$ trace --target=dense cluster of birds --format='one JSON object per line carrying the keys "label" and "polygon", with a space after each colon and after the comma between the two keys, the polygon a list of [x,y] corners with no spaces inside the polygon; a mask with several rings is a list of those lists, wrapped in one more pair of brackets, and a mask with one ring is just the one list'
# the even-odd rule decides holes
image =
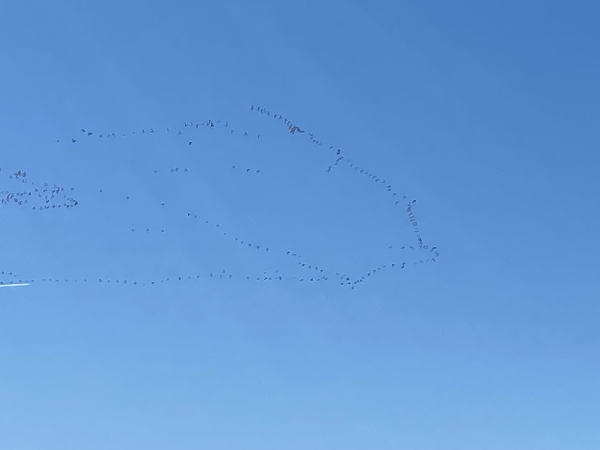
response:
{"label": "dense cluster of birds", "polygon": [[[244,279],[248,281],[276,281],[325,282],[337,280],[339,284],[354,289],[356,285],[363,283],[383,270],[400,270],[410,265],[407,261],[395,261],[379,265],[360,275],[351,276],[341,272],[330,272],[321,266],[305,262],[300,254],[287,249],[279,252],[296,260],[298,268],[305,271],[306,275],[285,275],[278,270],[271,273],[264,272],[258,276],[237,276],[224,270],[202,274],[187,274],[175,277],[151,280],[95,278],[47,278],[24,280],[11,271],[1,271],[0,285],[12,283],[108,283],[147,286],[170,282],[179,282],[204,279]],[[20,189],[4,190],[0,191],[2,205],[15,205],[39,211],[63,208],[67,209],[77,207],[80,203],[72,196],[74,188],[66,189],[58,185],[45,183],[37,185],[27,177],[27,173],[22,169],[8,174],[8,179],[20,185]],[[406,201],[406,195],[399,196],[393,186],[380,177],[357,165],[344,155],[342,149],[331,145],[327,146],[335,161],[325,170],[328,172],[342,164],[382,186],[392,196],[395,207],[403,203],[406,207],[406,213],[416,237],[416,246],[401,246],[400,249],[415,253],[412,265],[435,262],[439,255],[436,247],[430,247],[424,243],[413,210],[416,200]],[[150,128],[138,130],[137,134],[156,134],[160,131],[182,137],[186,145],[190,146],[195,143],[189,132],[203,128],[213,129],[218,126],[228,130],[229,134],[237,133],[245,138],[252,137],[260,140],[260,135],[234,129],[228,121],[208,119],[200,122],[184,122],[181,127]],[[196,220],[204,226],[210,227],[223,237],[250,250],[270,252],[270,247],[262,243],[256,243],[223,229],[219,223],[190,211],[186,213],[188,219]],[[281,114],[273,113],[267,109],[252,105],[250,110],[282,122],[287,128],[290,134],[306,135],[314,145],[327,147],[311,133],[303,129]],[[96,133],[85,128],[81,128],[79,136],[70,138],[70,144],[77,144],[83,140],[95,138],[102,140],[114,139],[135,135],[137,131],[123,132]],[[153,170],[154,175],[163,172],[174,173],[190,173],[189,167],[171,167],[165,169],[157,168]],[[257,175],[261,173],[261,169],[232,165],[231,170]],[[148,233],[155,232],[165,233],[165,228],[144,227],[140,229],[131,228],[132,233],[143,232]],[[131,195],[123,195],[124,200],[131,201]],[[99,194],[103,194],[103,189],[98,189]],[[166,206],[163,201],[158,206]],[[417,252],[423,257],[417,258]]]}
{"label": "dense cluster of birds", "polygon": [[[27,178],[27,173],[23,170],[17,170],[9,175],[8,178],[19,182],[23,187],[19,190],[0,190],[1,202],[2,205],[8,205],[12,203],[21,206],[31,206],[31,209],[41,211],[51,209],[70,208],[78,206],[78,201],[66,193],[71,192],[75,189],[71,187],[68,191],[64,188],[55,184],[51,186],[47,183],[38,186]],[[2,169],[0,167],[0,174]]]}

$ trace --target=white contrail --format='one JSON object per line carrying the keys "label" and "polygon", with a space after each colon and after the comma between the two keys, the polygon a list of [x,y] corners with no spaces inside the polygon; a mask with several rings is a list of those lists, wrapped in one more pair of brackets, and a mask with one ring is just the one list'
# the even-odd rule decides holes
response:
{"label": "white contrail", "polygon": [[14,287],[27,286],[31,283],[16,283],[14,284],[0,284],[0,288],[5,287]]}

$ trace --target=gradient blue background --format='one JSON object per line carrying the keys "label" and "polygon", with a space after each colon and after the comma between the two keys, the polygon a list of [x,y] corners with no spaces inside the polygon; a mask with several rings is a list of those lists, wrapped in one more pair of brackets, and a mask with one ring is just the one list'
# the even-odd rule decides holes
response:
{"label": "gradient blue background", "polygon": [[[81,207],[58,214],[35,214],[13,205],[0,209],[0,269],[15,271],[23,278],[76,276],[80,273],[139,274],[218,269],[232,256],[176,214],[128,216],[124,193],[158,202],[163,194],[183,208],[197,199],[192,181],[165,195],[144,164],[191,164],[213,171],[178,148],[165,154],[166,143],[130,139],[131,145],[52,146],[55,139],[67,140],[84,126],[97,130],[132,130],[219,117],[264,132],[264,149],[293,148],[296,156],[314,148],[248,111],[253,103],[283,114],[417,199],[416,211],[424,236],[443,253],[437,263],[386,273],[352,291],[333,284],[247,283],[237,279],[165,284],[146,289],[112,285],[59,283],[0,289],[0,449],[516,449],[592,449],[600,447],[599,316],[600,89],[597,50],[600,31],[598,2],[473,2],[261,1],[163,2],[7,1],[0,11],[0,176],[21,168],[32,178],[77,188]],[[203,181],[202,212],[283,249],[290,238],[306,246],[312,258],[360,271],[379,235],[388,236],[395,225],[373,219],[379,200],[372,185],[357,177],[341,179],[341,170],[320,186],[338,192],[328,202],[360,200],[368,212],[356,213],[353,204],[327,216],[328,229],[351,240],[337,254],[310,244],[320,230],[314,220],[330,206],[307,207],[303,221],[284,229],[268,229],[280,217],[271,209],[254,208],[255,219],[238,212],[234,186],[247,194],[277,192],[239,179]],[[234,256],[237,268],[272,270],[278,262],[263,254],[248,252]],[[132,238],[128,220],[170,228],[165,240]],[[267,173],[282,167],[257,151],[258,165]],[[222,139],[214,144],[234,152],[238,141]],[[407,225],[398,230],[400,242],[411,233]],[[96,195],[103,187],[113,200]]]}

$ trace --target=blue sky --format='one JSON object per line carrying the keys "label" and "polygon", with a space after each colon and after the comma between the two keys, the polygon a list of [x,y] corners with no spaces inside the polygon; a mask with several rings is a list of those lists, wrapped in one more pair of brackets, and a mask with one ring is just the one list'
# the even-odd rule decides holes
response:
{"label": "blue sky", "polygon": [[[593,2],[440,2],[418,3],[345,1],[65,2],[8,2],[0,18],[0,156],[0,190],[6,193],[32,192],[26,205],[10,200],[0,208],[2,283],[35,280],[30,286],[0,288],[0,448],[21,449],[269,449],[592,449],[600,444],[599,334],[599,65],[593,53],[599,39],[599,6]],[[33,191],[46,183],[64,188],[49,204],[78,201],[75,208],[33,210],[46,202]],[[405,206],[411,205],[426,249],[419,248]],[[307,132],[292,134],[276,113]],[[342,287],[338,273],[362,282]]]}

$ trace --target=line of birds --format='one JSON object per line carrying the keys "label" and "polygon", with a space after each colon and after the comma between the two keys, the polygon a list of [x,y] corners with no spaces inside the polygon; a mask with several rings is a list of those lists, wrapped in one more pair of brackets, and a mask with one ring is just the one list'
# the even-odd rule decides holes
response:
{"label": "line of birds", "polygon": [[[356,284],[364,282],[369,277],[382,269],[398,267],[404,269],[408,263],[404,261],[398,264],[394,263],[381,265],[353,279],[345,274],[336,273],[335,276],[340,280],[340,284],[351,286],[353,290]],[[324,269],[316,265],[307,263],[302,260],[302,255],[289,250],[285,252],[287,256],[297,259],[297,263],[300,267],[315,271],[317,275],[321,274],[323,280],[329,280]],[[435,251],[438,247],[434,247],[429,251],[434,255],[429,255],[424,259],[414,261],[414,265],[430,262],[435,262],[437,257],[439,256],[439,252]],[[250,248],[261,249],[261,245],[249,243],[235,236],[233,238],[235,242]],[[228,233],[222,229],[219,223],[214,223],[215,228],[219,230],[222,236],[228,236]],[[401,246],[400,249],[414,251],[418,249],[413,246]],[[188,211],[187,216],[193,219],[198,219],[198,215]],[[211,225],[210,220],[204,220],[204,225]],[[270,247],[265,247],[264,250],[268,252]],[[427,249],[425,245],[422,249]]]}
{"label": "line of birds", "polygon": [[[231,127],[228,121],[216,120],[209,119],[201,122],[184,122],[183,129],[167,127],[154,129],[155,128],[143,129],[139,130],[138,134],[156,134],[162,131],[166,133],[172,133],[181,136],[183,136],[185,129],[215,128],[215,123],[228,129],[229,133],[232,135],[237,131]],[[81,128],[81,137],[70,137],[70,144],[75,144],[83,138],[91,138],[95,137],[101,140],[132,136],[136,134],[136,131],[115,133],[116,132],[102,133],[95,133],[84,128]],[[237,133],[245,137],[249,137],[252,135],[247,131]],[[189,140],[186,145],[193,146],[193,140]],[[60,143],[61,139],[56,139],[54,143]],[[256,139],[260,139],[260,134],[256,134]]]}
{"label": "line of birds", "polygon": [[0,271],[0,276],[7,276],[14,277],[18,277],[18,276],[15,272],[11,271]]}
{"label": "line of birds", "polygon": [[52,278],[30,279],[17,279],[13,276],[10,280],[0,281],[0,285],[22,283],[34,284],[37,283],[93,283],[118,284],[140,286],[150,286],[159,285],[163,283],[189,281],[194,281],[210,279],[244,279],[247,281],[256,281],[260,282],[273,281],[289,281],[306,282],[308,283],[326,281],[326,277],[309,277],[283,276],[277,270],[273,273],[264,272],[259,276],[254,276],[236,277],[232,274],[227,272],[224,269],[220,272],[211,272],[207,274],[199,275],[200,274],[171,277],[167,277],[151,280],[145,280],[117,278],[111,280],[110,278]]}
{"label": "line of birds", "polygon": [[[364,282],[369,277],[382,269],[398,267],[404,269],[407,265],[406,261],[397,264],[396,262],[381,265],[353,279],[345,274],[336,272],[335,276],[339,279],[341,285],[346,285],[351,286],[353,290],[355,285]],[[328,280],[325,269],[316,265],[310,264],[304,261],[301,254],[289,250],[285,252],[287,256],[297,259],[297,265],[308,270],[314,270],[317,275],[321,274],[323,280]],[[437,257],[439,257],[439,252],[436,251],[438,247],[431,247],[428,257],[414,261],[414,265],[431,262],[435,262]],[[261,250],[261,245],[250,243],[236,236],[233,236],[235,242],[257,250]],[[223,230],[219,223],[214,223],[214,227],[224,236],[230,236],[227,232]],[[413,246],[401,246],[399,250],[409,250],[414,251],[419,250]],[[188,211],[187,216],[193,219],[199,219],[198,215]],[[201,223],[203,221],[205,225],[211,225],[211,221],[200,218]],[[269,247],[264,247],[265,251],[269,252]],[[427,250],[428,246],[423,246],[422,249]],[[388,249],[392,249],[391,245]]]}
{"label": "line of birds", "polygon": [[[351,169],[372,179],[375,183],[379,183],[385,187],[387,192],[396,197],[393,204],[396,206],[400,205],[401,200],[398,199],[398,193],[394,191],[391,184],[386,184],[386,181],[355,164],[349,158],[345,158],[342,154],[342,149],[338,148],[335,152],[337,158],[334,164],[326,170],[331,171],[332,167],[337,165],[342,161],[346,163]],[[281,121],[287,126],[288,130],[291,134],[299,133],[300,134],[306,133],[314,145],[322,145],[322,142],[314,138],[313,134],[304,130],[280,114],[274,113],[265,108],[251,105],[250,110]],[[201,122],[184,122],[182,129],[177,130],[177,135],[183,135],[184,131],[188,128],[192,130],[203,127],[208,128],[215,128],[215,123],[224,127],[230,127],[229,122],[225,121],[209,119]],[[96,134],[83,128],[80,130],[86,137],[97,136],[101,138],[106,137],[110,138],[119,136],[119,134],[113,132],[106,134]],[[252,173],[259,174],[261,169],[255,169],[245,168],[246,173]],[[425,246],[419,232],[416,240],[421,248]],[[414,217],[414,212],[406,210],[412,224]],[[121,133],[121,136],[136,135],[136,130],[129,133]],[[149,128],[148,133],[152,134],[156,133],[154,128]],[[164,128],[168,134],[171,130],[170,127]],[[146,129],[142,129],[140,134],[146,134]],[[72,138],[71,140],[74,144],[78,139]],[[405,200],[408,197],[404,194],[401,199]],[[334,146],[330,146],[329,149],[334,151]],[[248,136],[248,132],[246,130],[243,135]],[[170,171],[178,171],[178,167]],[[409,205],[413,204],[417,201],[413,200]],[[187,143],[192,146],[192,140]],[[234,164],[231,169],[237,169]]]}
{"label": "line of birds", "polygon": [[417,202],[415,201],[417,200],[412,200],[407,206],[406,210],[414,232],[416,233],[418,244],[420,248],[428,249],[428,246],[423,244],[423,240],[420,233],[418,226],[418,224],[412,211],[412,205]]}
{"label": "line of birds", "polygon": [[[302,255],[291,251],[287,251],[286,255],[297,259],[297,263],[300,267],[315,271],[315,276],[298,277],[292,276],[285,276],[277,273],[272,276],[266,274],[261,277],[246,277],[247,280],[254,279],[258,281],[277,280],[293,280],[313,282],[328,281],[329,277],[326,274],[324,269],[318,266],[307,263],[302,260]],[[372,275],[383,269],[396,267],[396,263],[392,263],[388,265],[385,264],[372,269],[361,276],[352,279],[344,273],[336,272],[335,276],[342,285],[347,285],[354,289],[354,286],[363,282]],[[246,247],[258,250],[262,248],[265,252],[269,252],[269,247],[248,242],[234,235],[230,235],[234,242]],[[200,219],[206,225],[214,225],[215,229],[218,229],[222,236],[228,236],[228,232],[224,231],[219,223]],[[19,170],[8,177],[17,180],[26,181],[26,172]],[[53,279],[49,278],[40,280],[43,282],[77,282],[77,279]],[[440,254],[436,252],[434,256],[420,261],[420,263],[432,261]],[[55,185],[50,191],[57,193],[63,192],[61,188]],[[188,211],[187,216],[189,218],[198,219],[198,215]],[[19,280],[11,280],[11,282],[35,282],[35,280]],[[408,247],[403,246],[399,249],[405,249],[416,250],[413,246]],[[408,264],[404,261],[398,266],[403,269]],[[224,271],[218,275],[219,279],[224,277]],[[7,272],[6,275],[16,277],[12,272]],[[157,284],[157,280],[153,282],[146,282],[150,285]],[[121,280],[121,284],[127,284],[127,280]],[[104,279],[104,282],[110,283],[110,279]],[[130,196],[126,196],[124,200],[130,200]],[[159,281],[162,282],[169,281],[167,278]],[[151,228],[146,228],[146,232],[150,232]],[[226,277],[233,278],[232,273]],[[132,284],[136,285],[138,282],[134,280]],[[210,273],[209,277],[217,276]],[[130,230],[135,233],[135,227]],[[165,233],[164,228],[160,232]],[[88,282],[87,278],[82,282]],[[119,283],[118,279],[113,282]],[[36,185],[32,181],[31,185]],[[187,277],[191,280],[191,275]],[[103,282],[101,278],[98,282]],[[183,280],[180,276],[178,279]],[[48,186],[44,189],[48,190]]]}
{"label": "line of birds", "polygon": [[[327,172],[331,172],[331,170],[342,162],[359,174],[364,175],[376,183],[385,187],[386,191],[394,197],[394,206],[401,206],[401,201],[397,191],[384,179],[354,163],[351,159],[344,156],[341,148],[336,148],[330,144],[329,149],[335,152],[336,157],[335,162],[327,168]],[[288,130],[291,134],[306,134],[313,144],[320,146],[323,145],[322,141],[316,139],[312,133],[302,129],[299,126],[280,114],[272,112],[266,108],[251,105],[249,110],[254,111],[283,122],[287,126]],[[216,120],[209,119],[201,122],[184,122],[183,130],[178,128],[177,135],[183,135],[185,129],[215,128],[215,123],[229,129],[230,125],[228,121]],[[112,138],[135,135],[136,131],[117,133],[113,132],[102,134],[98,134],[81,127],[81,132],[85,137]],[[147,132],[144,128],[137,134],[154,134],[158,132],[153,128],[149,128]],[[420,233],[417,239],[419,246],[424,246]],[[409,215],[411,222],[415,214],[411,211]],[[171,132],[171,127],[164,127],[167,133]],[[77,138],[71,138],[72,143],[78,142]],[[259,174],[260,170],[252,169],[254,173]],[[248,132],[244,130],[243,136],[249,136]],[[251,173],[251,168],[246,168],[247,173]],[[187,145],[192,145],[193,141],[189,140]],[[404,194],[401,199],[404,200],[408,197]],[[236,130],[230,129],[232,135]],[[260,139],[260,134],[256,136]],[[59,139],[54,142],[60,142]],[[415,203],[414,199],[411,203]]]}
{"label": "line of birds", "polygon": [[[104,278],[52,278],[30,279],[21,279],[12,271],[2,271],[0,276],[7,277],[11,277],[7,280],[0,280],[0,285],[20,283],[83,283],[130,284],[136,286],[152,286],[170,282],[179,282],[212,278],[217,279],[244,279],[248,281],[257,281],[261,282],[270,281],[292,281],[312,283],[313,282],[329,281],[329,277],[324,275],[312,276],[287,276],[283,275],[277,270],[271,273],[264,271],[262,275],[258,276],[254,276],[236,277],[224,269],[220,272],[212,272],[203,275],[202,274],[172,277],[167,277],[151,280],[138,281],[138,279],[114,278],[116,279]],[[376,273],[384,269],[397,267],[403,270],[407,265],[406,261],[399,264],[392,263],[388,265],[385,264],[372,269],[361,276],[353,279],[344,273],[336,272],[335,277],[343,287],[345,285],[354,290],[355,286],[366,281],[370,277]],[[413,265],[422,264],[435,259],[433,258],[427,258],[426,260],[414,261]]]}
{"label": "line of birds", "polygon": [[[341,148],[336,148],[331,144],[328,149],[334,151],[336,157],[335,162],[326,169],[327,172],[331,172],[333,168],[337,166],[342,162],[346,164],[357,173],[364,175],[371,179],[376,183],[380,184],[385,187],[386,191],[396,198],[394,201],[394,206],[399,206],[400,202],[398,194],[393,188],[391,184],[388,184],[385,180],[354,163],[351,159],[344,156]],[[322,142],[318,140],[314,137],[313,133],[307,132],[280,114],[274,113],[265,108],[252,105],[249,109],[281,121],[287,126],[288,130],[292,135],[298,132],[304,134],[305,132],[313,144],[321,146]],[[414,214],[411,209],[407,210],[409,216],[409,220],[414,223]],[[417,240],[419,247],[424,247],[422,238],[419,233]],[[408,207],[417,201],[412,200]],[[406,194],[400,198],[407,199]]]}
{"label": "line of birds", "polygon": [[[343,156],[341,147],[336,149],[333,145],[329,145],[329,149],[334,150],[337,157],[334,163],[326,169],[329,171],[343,161],[356,171],[372,179],[376,183],[381,183],[392,196],[398,196],[398,192],[394,191],[392,185],[387,183],[384,179],[353,163],[350,159]],[[287,126],[288,130],[291,134],[307,134],[313,144],[318,145],[323,145],[323,143],[315,138],[313,134],[302,129],[280,114],[274,113],[265,108],[251,105],[249,109],[281,121]],[[210,119],[200,122],[184,122],[184,128],[197,129],[201,127],[214,128],[216,123],[226,127],[230,127],[229,122],[218,119],[215,121]],[[135,130],[129,133],[121,132],[120,134],[113,132],[102,134],[98,134],[81,127],[81,132],[87,137],[97,136],[99,138],[116,138],[120,136],[124,137],[137,134]],[[143,128],[139,134],[153,134],[157,132],[153,128],[149,128],[148,132]],[[79,139],[72,137],[71,142],[76,143]],[[179,129],[176,135],[183,135],[183,131]],[[165,131],[171,133],[171,128],[166,126]],[[249,136],[248,131],[244,131],[243,136]],[[397,205],[401,202],[396,199],[394,204]],[[230,128],[230,133],[232,134],[236,131]],[[188,145],[192,145],[194,141],[188,141]],[[61,142],[59,138],[55,142]],[[259,134],[256,138],[260,138]],[[406,199],[406,196],[401,197]]]}
{"label": "line of birds", "polygon": [[[218,229],[220,234],[223,236],[227,236],[237,243],[248,248],[253,248],[257,250],[263,249],[265,252],[269,252],[270,248],[267,246],[249,242],[234,235],[228,233],[222,229],[220,224],[216,222],[212,222],[207,219],[200,218],[200,222],[201,222],[206,226],[214,225],[215,229]],[[199,219],[198,215],[189,211],[186,216],[194,220]]]}
{"label": "line of birds", "polygon": [[[34,183],[27,180],[25,171],[17,170],[8,177],[25,184],[29,184],[30,190],[19,192],[0,191],[3,196],[2,203],[7,204],[11,202],[23,206],[29,202],[29,197],[36,196],[45,203],[32,209],[49,209],[65,207],[70,208],[78,205],[78,201],[66,195],[64,188],[56,185],[50,187],[47,183],[39,190]],[[360,276],[352,278],[340,272],[336,272],[335,276],[342,285],[349,285],[353,290],[355,285],[361,283],[376,273],[384,269],[398,267],[402,269],[408,264],[404,261],[399,263],[384,264],[373,269]],[[300,260],[301,255],[288,251],[287,255],[298,258],[298,265],[309,270],[314,270],[317,277],[306,278],[306,280],[325,281],[329,280],[323,269]],[[282,120],[291,134],[307,134],[314,145],[322,145],[322,142],[315,139],[312,133],[308,133],[281,115],[273,114],[272,117],[278,120]],[[337,149],[336,154],[337,158],[334,166],[342,161],[346,162],[350,168],[373,179],[377,183],[386,184],[384,180],[355,165],[348,159],[343,157],[341,149]],[[428,246],[424,245],[411,206],[417,201],[414,200],[407,205],[407,213],[415,231],[420,250],[428,250]],[[209,120],[197,123],[189,122],[184,123],[183,130],[205,128],[215,128],[215,122]],[[435,262],[439,254],[434,246],[427,257],[421,260],[414,261],[414,265],[430,262]],[[250,248],[263,249],[268,253],[269,247],[250,243],[232,235],[232,240]],[[80,131],[87,137],[97,136],[102,139],[119,137],[116,133],[96,134],[83,128]],[[265,281],[269,279],[291,280],[296,277],[284,277],[283,275],[269,276],[262,277]],[[271,117],[272,113],[264,108],[256,107],[252,104],[251,109]],[[182,173],[189,172],[188,168],[175,167],[168,169],[171,173]],[[223,122],[217,119],[216,123],[225,127],[230,127],[229,122]],[[392,185],[386,185],[387,190],[395,196],[398,194],[392,190]],[[198,218],[196,214],[189,212],[188,217]],[[150,128],[147,133],[152,134],[156,133],[154,129]],[[253,173],[260,174],[260,169],[253,169]],[[183,131],[178,129],[177,135],[183,135]],[[70,142],[75,143],[79,140],[72,138]],[[60,197],[64,203],[56,203]],[[159,173],[161,170],[155,168],[154,173]],[[252,172],[250,168],[246,168],[246,173]],[[143,129],[140,134],[145,134],[147,130]],[[129,135],[121,132],[120,137]],[[167,133],[171,132],[170,128],[165,128]],[[228,232],[222,231],[222,235],[226,236]],[[194,141],[188,141],[188,145],[192,145]],[[125,196],[125,200],[130,200],[130,196]],[[146,228],[146,233],[150,232],[151,228]],[[233,134],[235,130],[231,129],[229,134]],[[249,136],[248,132],[244,132],[245,137]],[[223,272],[217,276],[223,278]],[[234,276],[228,273],[228,279]],[[334,150],[334,146],[330,146],[330,150]],[[205,220],[205,224],[209,225],[209,221]],[[219,224],[215,224],[215,228],[219,228]],[[414,246],[410,246],[410,250],[414,250]],[[135,130],[130,135],[136,135]],[[237,169],[234,164],[232,170]],[[57,278],[52,282],[59,282]],[[137,229],[132,228],[132,233]],[[331,165],[327,171],[331,171]],[[98,192],[103,193],[102,188]],[[406,249],[403,245],[400,249]],[[162,234],[166,231],[161,229]],[[300,282],[305,280],[301,277]],[[261,278],[256,276],[256,280]],[[188,279],[192,278],[191,274]],[[396,205],[400,202],[396,201]]]}

